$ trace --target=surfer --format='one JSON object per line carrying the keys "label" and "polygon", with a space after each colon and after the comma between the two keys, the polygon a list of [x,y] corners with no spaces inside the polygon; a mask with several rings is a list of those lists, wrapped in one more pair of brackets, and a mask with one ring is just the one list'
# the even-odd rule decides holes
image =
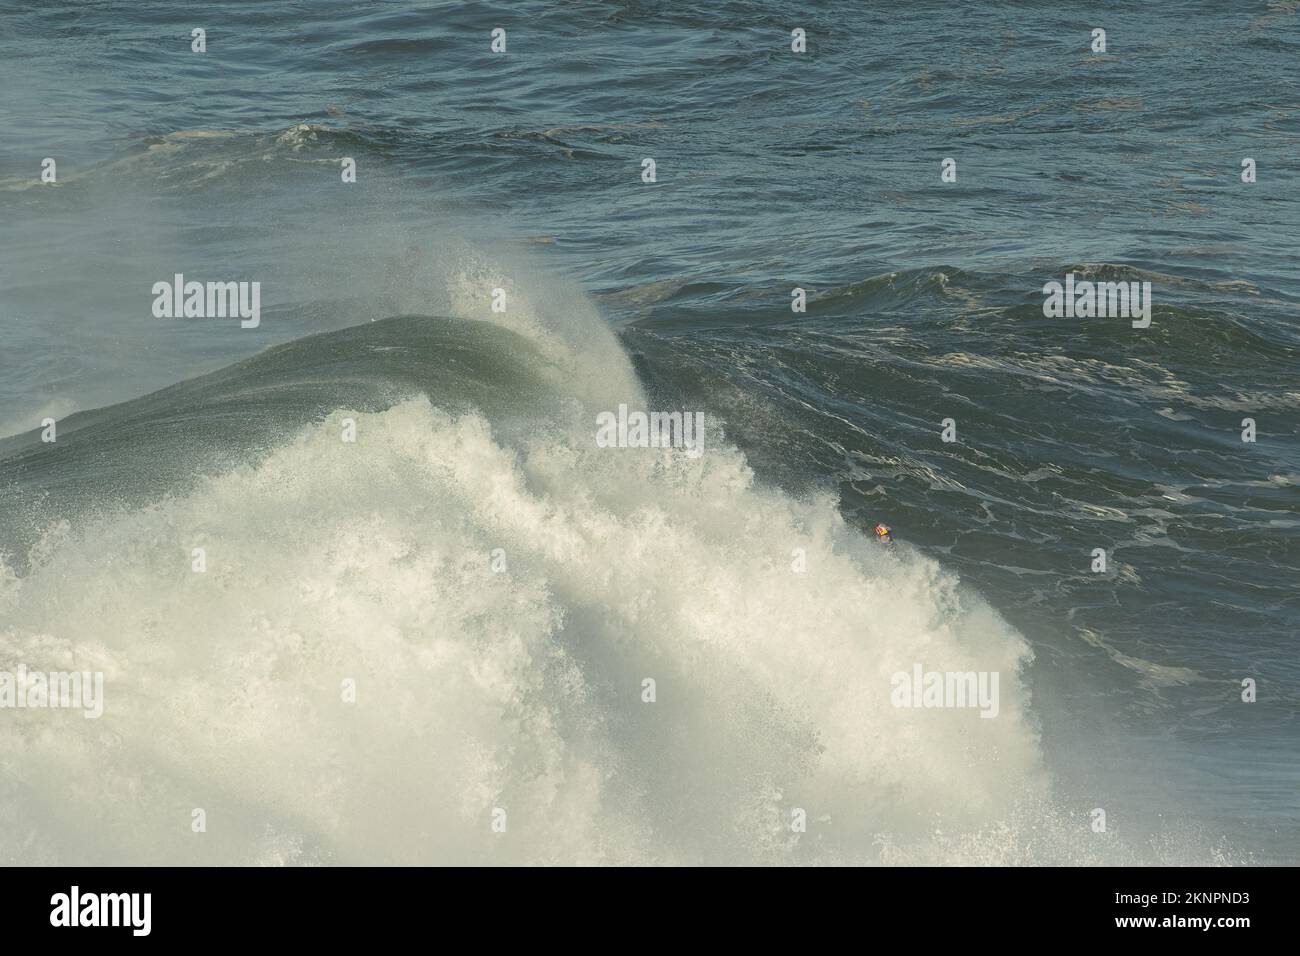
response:
{"label": "surfer", "polygon": [[890,528],[882,523],[875,525],[874,531],[877,541],[886,544],[893,545],[892,533]]}

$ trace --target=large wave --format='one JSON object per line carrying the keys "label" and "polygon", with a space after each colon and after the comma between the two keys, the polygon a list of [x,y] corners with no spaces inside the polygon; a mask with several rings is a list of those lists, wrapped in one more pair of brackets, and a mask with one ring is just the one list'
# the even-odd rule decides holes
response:
{"label": "large wave", "polygon": [[[765,488],[715,422],[698,459],[675,449],[596,448],[595,412],[647,400],[615,338],[586,303],[520,304],[508,324],[405,316],[301,340],[139,401],[69,419],[54,446],[27,436],[0,444],[0,482],[15,503],[0,580],[0,668],[104,671],[106,708],[98,721],[74,711],[8,710],[0,724],[0,859],[10,863],[609,863],[1126,862],[1183,853],[1091,831],[1087,804],[1051,792],[1024,680],[1030,645],[952,573],[916,551],[880,548],[844,522],[832,497]],[[1001,695],[996,719],[970,709],[905,709],[891,705],[891,676],[919,664],[929,671],[998,671]],[[206,572],[191,570],[195,547],[206,549]],[[192,831],[193,810],[203,809],[207,832]],[[350,418],[357,440],[341,440]]]}

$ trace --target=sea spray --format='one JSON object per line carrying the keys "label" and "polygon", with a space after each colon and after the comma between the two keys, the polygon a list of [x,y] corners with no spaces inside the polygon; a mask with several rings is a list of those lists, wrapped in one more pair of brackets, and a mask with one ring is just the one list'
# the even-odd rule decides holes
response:
{"label": "sea spray", "polygon": [[[665,449],[650,458],[606,455],[584,430],[502,442],[477,414],[451,416],[417,398],[380,413],[341,411],[261,461],[213,478],[192,494],[82,524],[4,599],[10,643],[34,631],[55,631],[117,655],[127,674],[100,725],[121,743],[109,754],[78,729],[50,737],[33,726],[6,730],[0,752],[34,758],[12,833],[44,833],[63,861],[207,862],[733,862],[879,859],[881,833],[895,846],[926,842],[935,818],[958,832],[991,824],[1045,784],[1018,674],[1029,652],[1023,639],[929,559],[883,557],[841,520],[830,498],[798,501],[757,485],[743,457],[731,448],[694,460]],[[921,648],[959,670],[996,670],[1005,675],[999,718],[970,725],[962,712],[903,712],[891,706],[887,676],[917,660]],[[809,808],[808,834],[775,849],[763,820],[794,807]],[[197,837],[170,818],[191,800],[223,825]],[[93,831],[54,838],[89,799],[99,808]],[[207,574],[191,573],[187,546],[202,533],[211,538]],[[794,575],[783,558],[795,545],[806,550],[808,571]],[[338,421],[355,417],[361,442],[338,442]],[[498,546],[510,555],[507,573],[492,573],[487,558]],[[494,809],[509,812],[508,833],[491,831]],[[355,703],[340,701],[339,682],[355,680]],[[657,681],[653,705],[640,700],[644,678]],[[123,787],[138,792],[131,802],[109,798]]]}

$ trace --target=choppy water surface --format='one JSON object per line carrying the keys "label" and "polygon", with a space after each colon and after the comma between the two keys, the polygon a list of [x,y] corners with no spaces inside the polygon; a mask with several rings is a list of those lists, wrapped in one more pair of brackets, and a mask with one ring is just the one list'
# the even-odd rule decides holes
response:
{"label": "choppy water surface", "polygon": [[[0,661],[104,669],[109,693],[103,720],[11,710],[0,724],[0,859],[46,862],[1299,862],[1300,508],[1297,3],[979,4],[596,3],[251,3],[216,4],[55,3],[5,14],[0,29],[0,322],[0,552]],[[704,410],[712,423],[703,457],[595,449],[593,415],[619,405]],[[1003,674],[999,718],[892,708],[888,678],[912,665]],[[263,323],[154,318],[150,288],[175,275],[263,283]],[[1152,284],[1151,328],[1116,319],[1044,318],[1042,286],[1067,275]],[[200,843],[189,838],[191,806],[229,821]],[[861,533],[883,520],[902,543],[888,554]],[[491,808],[509,808],[510,840],[490,833]],[[30,431],[47,415],[61,420],[53,447]],[[194,576],[187,556],[201,542],[214,570]],[[57,158],[58,186],[38,183],[43,157]],[[342,678],[359,681],[358,704],[337,703]],[[808,833],[788,832],[794,807],[808,810]],[[357,183],[341,183],[340,158],[357,159]],[[509,292],[504,316],[488,308],[493,287]],[[493,548],[509,556],[509,575],[489,571]],[[190,51],[192,28],[207,29],[207,54]],[[653,708],[639,699],[646,675],[659,683]],[[1108,573],[1091,573],[1093,548],[1108,551]],[[1258,703],[1240,702],[1245,677],[1258,681]],[[790,52],[793,28],[807,30],[807,53]],[[957,182],[939,181],[944,158],[957,159]],[[350,416],[360,441],[337,441]]]}

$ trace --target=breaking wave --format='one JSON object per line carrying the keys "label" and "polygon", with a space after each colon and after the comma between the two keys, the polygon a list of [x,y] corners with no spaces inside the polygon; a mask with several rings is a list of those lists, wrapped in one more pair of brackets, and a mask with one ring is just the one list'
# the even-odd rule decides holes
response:
{"label": "breaking wave", "polygon": [[[0,858],[8,863],[334,864],[339,863],[990,863],[1206,861],[1205,852],[1090,831],[1087,804],[1055,792],[1044,767],[1025,674],[1030,644],[949,570],[905,546],[881,549],[843,519],[832,496],[791,494],[763,485],[715,421],[701,458],[671,449],[597,449],[594,413],[646,397],[616,339],[584,302],[515,311],[511,329],[478,319],[404,316],[302,339],[130,403],[66,418],[53,446],[30,434],[0,442],[0,491],[11,499],[0,578],[0,667],[104,672],[105,714],[10,710],[0,728]],[[969,709],[903,709],[891,705],[891,676],[919,664],[932,671],[998,671],[1002,698],[996,720]],[[192,570],[193,548],[204,548],[206,572]],[[205,811],[206,833],[192,832],[194,810]],[[357,440],[341,440],[350,418]]]}

